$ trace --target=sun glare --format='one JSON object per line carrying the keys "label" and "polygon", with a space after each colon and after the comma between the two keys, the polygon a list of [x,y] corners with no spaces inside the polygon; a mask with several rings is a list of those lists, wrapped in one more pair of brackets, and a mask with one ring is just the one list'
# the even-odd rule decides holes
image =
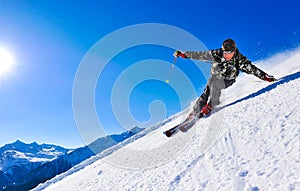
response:
{"label": "sun glare", "polygon": [[12,56],[9,51],[8,51],[5,49],[0,47],[0,77],[6,74],[12,69],[12,65],[14,64],[14,61]]}

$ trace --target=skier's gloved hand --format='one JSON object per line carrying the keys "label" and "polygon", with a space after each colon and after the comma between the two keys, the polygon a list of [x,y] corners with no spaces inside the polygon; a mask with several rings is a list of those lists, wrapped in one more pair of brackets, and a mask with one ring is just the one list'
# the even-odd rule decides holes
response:
{"label": "skier's gloved hand", "polygon": [[266,74],[267,75],[265,75],[263,80],[270,82],[278,81],[277,80],[274,76]]}
{"label": "skier's gloved hand", "polygon": [[186,54],[185,53],[178,50],[176,50],[173,55],[175,57],[179,57],[179,56],[183,58],[187,58]]}

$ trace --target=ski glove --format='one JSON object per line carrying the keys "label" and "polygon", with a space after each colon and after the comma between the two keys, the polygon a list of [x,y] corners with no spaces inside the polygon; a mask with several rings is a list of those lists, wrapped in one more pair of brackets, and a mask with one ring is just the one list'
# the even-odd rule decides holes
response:
{"label": "ski glove", "polygon": [[173,55],[175,57],[179,57],[179,56],[183,58],[187,58],[186,54],[185,53],[178,50],[176,50]]}
{"label": "ski glove", "polygon": [[270,82],[278,81],[277,80],[274,76],[266,74],[267,75],[265,75],[263,80]]}

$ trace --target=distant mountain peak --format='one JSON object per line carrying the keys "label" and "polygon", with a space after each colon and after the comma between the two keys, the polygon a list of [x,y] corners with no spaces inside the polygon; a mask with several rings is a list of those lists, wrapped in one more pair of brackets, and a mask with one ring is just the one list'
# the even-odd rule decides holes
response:
{"label": "distant mountain peak", "polygon": [[25,145],[25,143],[19,140],[17,140],[13,143],[11,144],[17,144],[24,143]]}
{"label": "distant mountain peak", "polygon": [[7,145],[23,145],[27,144],[19,140],[16,140],[16,141],[10,144]]}
{"label": "distant mountain peak", "polygon": [[38,146],[38,143],[37,142],[33,142],[28,145],[37,146]]}
{"label": "distant mountain peak", "polygon": [[138,133],[144,130],[145,129],[140,127],[136,125],[132,127],[129,131],[134,133]]}

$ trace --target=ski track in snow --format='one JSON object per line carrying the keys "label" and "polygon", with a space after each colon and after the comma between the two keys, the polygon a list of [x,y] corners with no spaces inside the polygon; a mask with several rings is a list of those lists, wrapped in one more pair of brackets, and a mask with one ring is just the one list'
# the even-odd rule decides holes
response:
{"label": "ski track in snow", "polygon": [[[300,190],[300,111],[299,107],[300,103],[299,97],[300,87],[300,48],[287,54],[291,57],[284,59],[275,57],[256,63],[257,66],[281,79],[275,83],[259,82],[250,82],[256,77],[245,75],[241,75],[233,86],[224,91],[222,97],[222,103],[211,116],[200,120],[186,133],[180,132],[171,138],[166,138],[162,132],[183,120],[188,113],[188,110],[182,112],[101,153],[74,167],[70,170],[39,186],[35,190],[131,190],[209,190],[236,190],[240,191],[277,190]],[[268,69],[268,62],[275,62],[276,65]]]}

